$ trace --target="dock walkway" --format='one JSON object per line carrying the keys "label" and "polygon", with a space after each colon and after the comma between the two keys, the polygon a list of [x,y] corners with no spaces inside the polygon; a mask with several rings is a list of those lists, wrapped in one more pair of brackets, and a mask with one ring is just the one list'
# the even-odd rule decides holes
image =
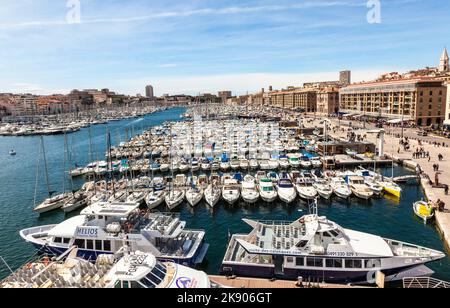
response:
{"label": "dock walkway", "polygon": [[[274,281],[266,279],[244,278],[239,277],[234,279],[229,279],[223,276],[209,276],[212,282],[214,282],[225,287],[233,288],[248,289],[275,289],[282,288],[286,289],[301,288],[297,286],[295,281],[276,280]],[[304,284],[304,288],[338,289],[359,288],[364,288],[357,286],[344,285],[321,283],[314,283],[308,284],[306,281]]]}

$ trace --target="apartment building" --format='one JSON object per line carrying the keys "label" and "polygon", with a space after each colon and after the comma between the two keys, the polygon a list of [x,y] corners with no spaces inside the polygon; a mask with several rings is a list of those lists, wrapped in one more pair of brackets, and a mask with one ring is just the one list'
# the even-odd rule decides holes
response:
{"label": "apartment building", "polygon": [[434,124],[441,125],[445,119],[447,88],[443,85],[443,81],[439,79],[428,77],[417,78],[394,80],[383,80],[374,82],[355,84],[340,89],[340,111],[354,114],[395,119],[401,119],[413,121],[420,126],[429,126]]}

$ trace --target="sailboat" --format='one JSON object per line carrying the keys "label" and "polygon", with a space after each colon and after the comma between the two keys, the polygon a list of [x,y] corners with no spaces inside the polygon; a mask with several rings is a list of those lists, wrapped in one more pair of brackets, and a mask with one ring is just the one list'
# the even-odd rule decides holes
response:
{"label": "sailboat", "polygon": [[[54,192],[51,190],[49,180],[48,170],[43,137],[41,135],[41,150],[43,154],[44,163],[45,171],[45,177],[47,186],[47,190],[49,197],[45,201],[38,205],[34,207],[34,211],[40,214],[46,213],[60,208],[63,206],[70,196],[70,194],[66,193],[61,194],[53,197]],[[38,161],[37,167],[36,184],[36,191],[37,189],[37,183],[39,172],[39,159]]]}
{"label": "sailboat", "polygon": [[[185,191],[182,189],[178,188],[174,188],[174,185],[173,180],[170,185],[170,189],[169,193],[165,196],[165,201],[167,206],[169,210],[172,210],[179,206],[184,200],[185,198]],[[170,135],[171,141],[170,158],[172,158],[172,138],[173,140],[172,131],[172,125],[170,131],[171,137]],[[172,180],[174,177],[174,172],[173,167],[171,171],[172,173]]]}

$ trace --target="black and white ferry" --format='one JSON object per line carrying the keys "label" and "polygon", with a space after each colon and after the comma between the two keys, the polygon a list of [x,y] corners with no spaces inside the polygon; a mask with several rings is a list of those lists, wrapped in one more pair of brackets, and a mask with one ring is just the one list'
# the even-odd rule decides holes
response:
{"label": "black and white ferry", "polygon": [[304,280],[335,283],[375,284],[378,273],[384,273],[386,282],[400,280],[404,277],[430,276],[434,273],[424,264],[446,257],[442,252],[398,241],[387,239],[374,235],[346,229],[324,217],[316,215],[307,215],[293,222],[256,221],[244,219],[254,230],[249,234],[240,234],[231,236],[221,268],[221,273],[225,275],[234,275],[242,277],[274,278],[289,280],[296,280],[300,278]]}
{"label": "black and white ferry", "polygon": [[193,266],[202,262],[209,247],[204,241],[205,232],[201,230],[185,230],[186,222],[180,220],[179,216],[174,214],[152,213],[139,210],[139,204],[131,203],[112,203],[98,202],[81,211],[81,215],[73,217],[59,224],[31,228],[20,231],[21,238],[32,244],[42,253],[59,256],[63,254],[74,245],[78,248],[78,256],[90,260],[95,260],[99,255],[116,253],[125,244],[130,247],[131,251],[140,251],[153,254],[159,261],[171,261],[178,264]]}

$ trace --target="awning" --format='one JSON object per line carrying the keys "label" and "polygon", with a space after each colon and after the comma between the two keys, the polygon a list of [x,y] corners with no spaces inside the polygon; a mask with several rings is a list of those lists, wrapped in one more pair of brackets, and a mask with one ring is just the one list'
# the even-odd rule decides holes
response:
{"label": "awning", "polygon": [[443,124],[443,125],[450,126],[450,120],[445,120]]}

